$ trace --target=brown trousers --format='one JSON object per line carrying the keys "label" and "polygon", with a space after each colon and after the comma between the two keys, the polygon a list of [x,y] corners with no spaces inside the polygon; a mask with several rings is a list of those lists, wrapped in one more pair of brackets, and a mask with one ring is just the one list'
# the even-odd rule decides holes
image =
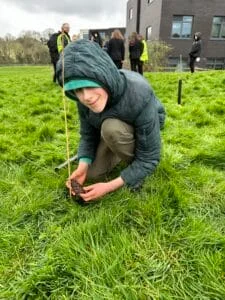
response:
{"label": "brown trousers", "polygon": [[101,131],[101,139],[97,149],[96,155],[95,159],[88,169],[88,178],[95,178],[104,175],[108,173],[121,161],[129,162],[133,160],[134,154],[135,141],[134,136],[134,130],[132,126],[124,122],[117,119],[110,118],[105,120],[102,124]]}

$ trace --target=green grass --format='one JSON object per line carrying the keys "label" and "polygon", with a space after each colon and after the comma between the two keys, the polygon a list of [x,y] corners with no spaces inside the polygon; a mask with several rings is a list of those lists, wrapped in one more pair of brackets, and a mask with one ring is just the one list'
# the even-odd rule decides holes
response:
{"label": "green grass", "polygon": [[[0,250],[0,299],[140,299],[160,300],[181,299],[225,300],[225,186],[224,182],[225,160],[225,72],[173,73],[160,73],[144,74],[150,81],[157,95],[165,105],[167,112],[166,125],[162,133],[163,150],[161,163],[152,177],[147,179],[142,190],[138,193],[133,193],[126,189],[122,189],[87,207],[81,207],[68,198],[65,187],[67,169],[54,173],[54,167],[66,159],[62,90],[51,82],[51,69],[47,67],[14,67],[12,68],[0,68]],[[69,126],[71,155],[75,154],[79,139],[79,124],[74,103],[69,101]],[[177,86],[179,77],[183,79],[182,106],[177,105]]]}

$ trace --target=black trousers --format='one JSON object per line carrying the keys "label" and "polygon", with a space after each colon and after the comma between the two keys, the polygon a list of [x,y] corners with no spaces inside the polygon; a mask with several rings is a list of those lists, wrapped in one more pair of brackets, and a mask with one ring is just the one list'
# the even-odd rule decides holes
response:
{"label": "black trousers", "polygon": [[139,60],[141,59],[130,59],[131,66],[131,70],[139,73],[142,75],[143,75],[143,62]]}
{"label": "black trousers", "polygon": [[191,73],[194,73],[195,69],[195,65],[196,57],[194,57],[190,55],[190,61],[189,65],[190,67]]}
{"label": "black trousers", "polygon": [[56,82],[56,67],[57,61],[55,62],[56,61],[52,62],[53,66],[54,73],[53,74],[53,82]]}
{"label": "black trousers", "polygon": [[53,82],[56,82],[57,78],[56,77],[56,66],[59,59],[59,54],[57,53],[52,53],[52,54],[50,53],[52,65],[53,65],[53,72],[54,70],[53,77]]}

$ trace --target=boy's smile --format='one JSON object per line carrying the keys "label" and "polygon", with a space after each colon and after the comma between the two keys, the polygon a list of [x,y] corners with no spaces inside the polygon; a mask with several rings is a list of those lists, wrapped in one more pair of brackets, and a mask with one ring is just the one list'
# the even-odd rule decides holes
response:
{"label": "boy's smile", "polygon": [[91,110],[96,113],[99,113],[103,111],[107,103],[108,97],[108,93],[103,88],[99,87],[95,88],[97,87],[91,88],[93,87],[87,87],[89,88],[84,88],[76,89],[74,92],[79,101]]}

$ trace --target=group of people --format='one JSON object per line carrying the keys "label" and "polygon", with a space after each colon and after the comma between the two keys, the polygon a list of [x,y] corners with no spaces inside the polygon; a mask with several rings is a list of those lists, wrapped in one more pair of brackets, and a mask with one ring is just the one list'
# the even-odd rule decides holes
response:
{"label": "group of people", "polygon": [[[144,63],[148,62],[148,48],[147,43],[142,35],[136,33],[138,32],[133,32],[129,39],[129,49],[130,69],[135,72],[137,72],[143,75],[143,67]],[[124,55],[125,51],[124,44],[124,38],[119,30],[114,30],[111,39],[105,43],[104,48],[112,59],[118,69],[121,69],[123,65]],[[201,32],[195,32],[194,37],[191,49],[189,53],[189,65],[191,73],[194,73],[195,69],[195,64],[200,61],[201,50],[202,46],[201,37]]]}
{"label": "group of people", "polygon": [[[106,51],[113,61],[118,69],[122,69],[125,56],[125,40],[120,30],[116,29],[112,32],[110,39],[103,44],[102,39],[98,31],[90,31],[90,40],[97,43],[102,48]],[[130,38],[129,43],[129,52],[130,66],[131,70],[139,73],[143,75],[143,64],[148,61],[148,53],[147,44],[143,37],[135,32],[133,32]],[[79,39],[78,35],[73,35],[71,40],[70,34],[69,36],[70,27],[68,23],[64,23],[61,28],[61,31],[52,35],[47,44],[49,48],[50,55],[54,70],[53,81],[56,82],[56,65],[63,48],[64,48],[72,41],[76,41]]]}
{"label": "group of people", "polygon": [[[120,30],[116,29],[112,33],[111,38],[103,44],[102,39],[98,31],[91,31],[90,40],[97,43],[106,51],[113,61],[118,69],[122,69],[125,55],[125,40]],[[143,75],[143,67],[144,63],[148,62],[148,50],[147,43],[142,35],[133,32],[129,38],[129,49],[130,69]],[[61,31],[52,35],[47,44],[48,44],[50,55],[54,70],[53,81],[56,82],[56,65],[63,48],[65,48],[71,41],[75,41],[79,39],[79,36],[74,34],[71,39],[70,34],[69,36],[70,27],[68,23],[64,23],[61,28]],[[201,47],[201,33],[197,31],[194,35],[194,39],[189,56],[189,66],[192,74],[195,70],[195,63],[200,61]]]}
{"label": "group of people", "polygon": [[129,44],[129,55],[131,67],[132,72],[133,71],[138,72],[141,74],[143,74],[143,64],[148,61],[148,51],[147,44],[143,36],[134,32],[131,35],[130,41]]}
{"label": "group of people", "polygon": [[[129,50],[130,68],[132,71],[137,72],[143,75],[143,64],[148,61],[148,53],[147,44],[142,35],[140,35],[135,32],[133,32],[129,40]],[[113,32],[110,40],[105,42],[104,49],[109,55],[112,59],[119,70],[123,67],[123,63],[125,54],[125,51],[124,38],[120,31],[120,30],[117,29],[113,31]]]}

